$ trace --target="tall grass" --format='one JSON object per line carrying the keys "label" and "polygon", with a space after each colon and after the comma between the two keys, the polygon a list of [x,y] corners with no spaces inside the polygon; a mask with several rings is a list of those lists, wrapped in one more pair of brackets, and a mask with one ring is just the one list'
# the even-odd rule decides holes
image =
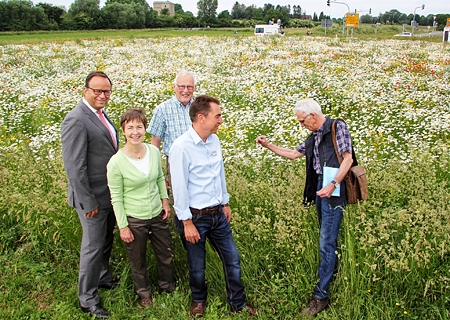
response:
{"label": "tall grass", "polygon": [[[449,105],[447,48],[428,42],[389,40],[346,41],[327,38],[290,37],[257,39],[253,37],[207,37],[88,40],[3,46],[0,61],[0,201],[0,319],[87,319],[79,309],[77,294],[78,257],[81,238],[81,227],[75,211],[66,204],[66,180],[61,157],[60,124],[64,116],[81,98],[81,86],[87,72],[98,67],[112,76],[114,93],[107,110],[116,123],[123,111],[131,107],[147,107],[150,116],[154,106],[172,95],[171,84],[175,73],[182,65],[198,74],[199,93],[208,93],[221,98],[225,122],[218,132],[222,142],[233,216],[231,224],[242,261],[242,276],[249,302],[258,308],[258,319],[299,319],[301,309],[306,303],[317,280],[318,252],[318,226],[315,207],[303,207],[304,161],[283,160],[256,146],[254,139],[259,134],[266,134],[272,142],[292,148],[306,137],[307,132],[301,131],[292,114],[291,107],[299,97],[312,97],[320,102],[327,114],[343,117],[350,126],[359,160],[368,170],[370,200],[346,207],[339,238],[339,267],[331,287],[331,305],[317,319],[450,319],[450,246]],[[144,310],[138,307],[123,243],[116,234],[111,263],[114,274],[121,284],[115,291],[100,291],[101,301],[116,319],[189,319],[190,292],[185,251],[172,225],[175,248],[175,265],[178,288],[172,295],[154,292],[154,307]],[[227,307],[222,267],[216,253],[208,246],[207,258],[208,306],[205,319],[247,319],[245,314],[232,315]],[[155,259],[149,249],[149,270],[152,282],[157,287]]]}
{"label": "tall grass", "polygon": [[[383,166],[372,165],[368,169],[370,185],[370,200],[346,208],[339,238],[339,270],[331,287],[332,306],[318,318],[324,319],[398,319],[402,317],[416,319],[448,319],[449,302],[449,261],[450,227],[448,220],[450,197],[448,185],[438,181],[433,167],[422,167],[423,158],[406,166],[393,163]],[[2,154],[2,210],[1,265],[2,275],[0,283],[3,293],[0,303],[1,319],[80,319],[76,289],[78,254],[81,232],[76,214],[65,205],[64,176],[60,166],[44,178],[29,153],[21,152],[14,155]],[[228,185],[233,198],[231,204],[233,212],[232,224],[235,238],[242,258],[243,278],[249,300],[258,307],[260,319],[298,319],[299,307],[305,304],[316,280],[318,256],[318,228],[315,207],[302,207],[301,197],[304,180],[304,166],[301,162],[267,163],[267,170],[257,175],[245,176],[246,167],[236,164],[227,167]],[[133,292],[129,266],[121,241],[116,237],[112,259],[113,272],[120,281],[120,288],[111,292],[101,292],[101,299],[116,319],[185,319],[187,315],[190,298],[185,254],[178,236],[173,232],[176,248],[176,272],[178,287],[173,295],[155,293],[155,306],[149,310],[140,310]],[[223,273],[217,255],[209,248],[208,253],[207,278],[211,294],[206,319],[225,318],[245,318],[245,315],[235,316],[229,313],[225,301]],[[151,278],[156,287],[156,268],[154,259],[149,253]],[[23,164],[19,173],[15,164],[19,158]],[[46,184],[55,188],[50,192],[40,187]]]}

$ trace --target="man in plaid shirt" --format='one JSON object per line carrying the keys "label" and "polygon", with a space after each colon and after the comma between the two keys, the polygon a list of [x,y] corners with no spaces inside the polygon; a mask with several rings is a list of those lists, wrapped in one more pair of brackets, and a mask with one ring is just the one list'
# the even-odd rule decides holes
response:
{"label": "man in plaid shirt", "polygon": [[[312,99],[305,99],[297,102],[294,108],[294,112],[301,126],[312,132],[308,138],[293,150],[281,147],[268,142],[265,136],[260,136],[255,140],[260,145],[285,158],[294,159],[305,156],[306,160],[306,180],[304,198],[305,203],[316,203],[320,230],[320,261],[318,271],[319,281],[315,287],[313,296],[301,313],[305,315],[314,316],[327,307],[329,303],[329,293],[328,289],[337,264],[337,242],[339,230],[347,197],[344,178],[353,163],[352,152],[352,142],[348,128],[344,121],[340,120],[336,121],[336,138],[338,151],[344,160],[340,163],[335,151],[332,136],[332,127],[334,120],[322,113],[320,105]],[[339,168],[333,180],[327,185],[323,185],[322,172],[323,166]],[[333,191],[340,186],[340,192],[338,196],[332,196]]]}
{"label": "man in plaid shirt", "polygon": [[166,179],[170,185],[170,168],[168,158],[170,149],[174,140],[188,130],[192,123],[189,114],[189,108],[194,99],[193,95],[196,87],[196,83],[195,76],[188,71],[182,70],[176,76],[173,84],[175,95],[170,99],[160,104],[154,109],[153,116],[148,127],[147,132],[152,134],[151,143],[160,149],[162,144],[162,152],[167,158],[166,162],[167,170]]}

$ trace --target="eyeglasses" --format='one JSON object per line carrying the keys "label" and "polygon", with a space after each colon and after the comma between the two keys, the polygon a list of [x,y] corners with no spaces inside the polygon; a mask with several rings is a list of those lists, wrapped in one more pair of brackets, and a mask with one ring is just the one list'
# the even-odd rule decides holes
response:
{"label": "eyeglasses", "polygon": [[86,86],[86,88],[91,89],[94,93],[94,94],[98,96],[102,94],[103,92],[106,97],[111,95],[112,90],[108,90],[96,89]]}
{"label": "eyeglasses", "polygon": [[185,86],[187,85],[181,85],[175,84],[180,90],[184,91],[186,88],[188,91],[192,91],[194,90],[194,86],[189,86],[191,85]]}
{"label": "eyeglasses", "polygon": [[304,124],[305,121],[308,116],[310,116],[310,114],[309,114],[307,115],[306,115],[304,119],[300,120],[298,120],[300,124]]}

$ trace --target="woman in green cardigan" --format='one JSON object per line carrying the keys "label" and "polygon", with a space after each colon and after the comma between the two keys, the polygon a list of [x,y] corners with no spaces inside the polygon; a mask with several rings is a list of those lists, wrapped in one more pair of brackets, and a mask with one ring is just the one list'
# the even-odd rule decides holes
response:
{"label": "woman in green cardigan", "polygon": [[152,290],[148,275],[146,256],[147,241],[150,240],[158,265],[158,283],[160,290],[171,293],[175,290],[173,266],[173,244],[168,221],[170,210],[165,180],[162,169],[160,152],[154,145],[143,143],[148,121],[143,109],[130,109],[122,115],[120,125],[127,143],[110,160],[107,166],[107,175],[112,201],[121,238],[125,244],[127,254],[131,263],[132,275],[135,290],[140,299],[140,305],[145,308],[152,305],[151,291]]}

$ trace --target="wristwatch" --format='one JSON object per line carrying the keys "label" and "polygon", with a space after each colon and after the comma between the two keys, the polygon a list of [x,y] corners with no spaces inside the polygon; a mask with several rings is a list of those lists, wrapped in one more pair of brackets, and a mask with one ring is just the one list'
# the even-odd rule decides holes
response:
{"label": "wristwatch", "polygon": [[334,188],[338,188],[339,187],[339,183],[335,182],[337,181],[332,180],[331,183],[336,187]]}

